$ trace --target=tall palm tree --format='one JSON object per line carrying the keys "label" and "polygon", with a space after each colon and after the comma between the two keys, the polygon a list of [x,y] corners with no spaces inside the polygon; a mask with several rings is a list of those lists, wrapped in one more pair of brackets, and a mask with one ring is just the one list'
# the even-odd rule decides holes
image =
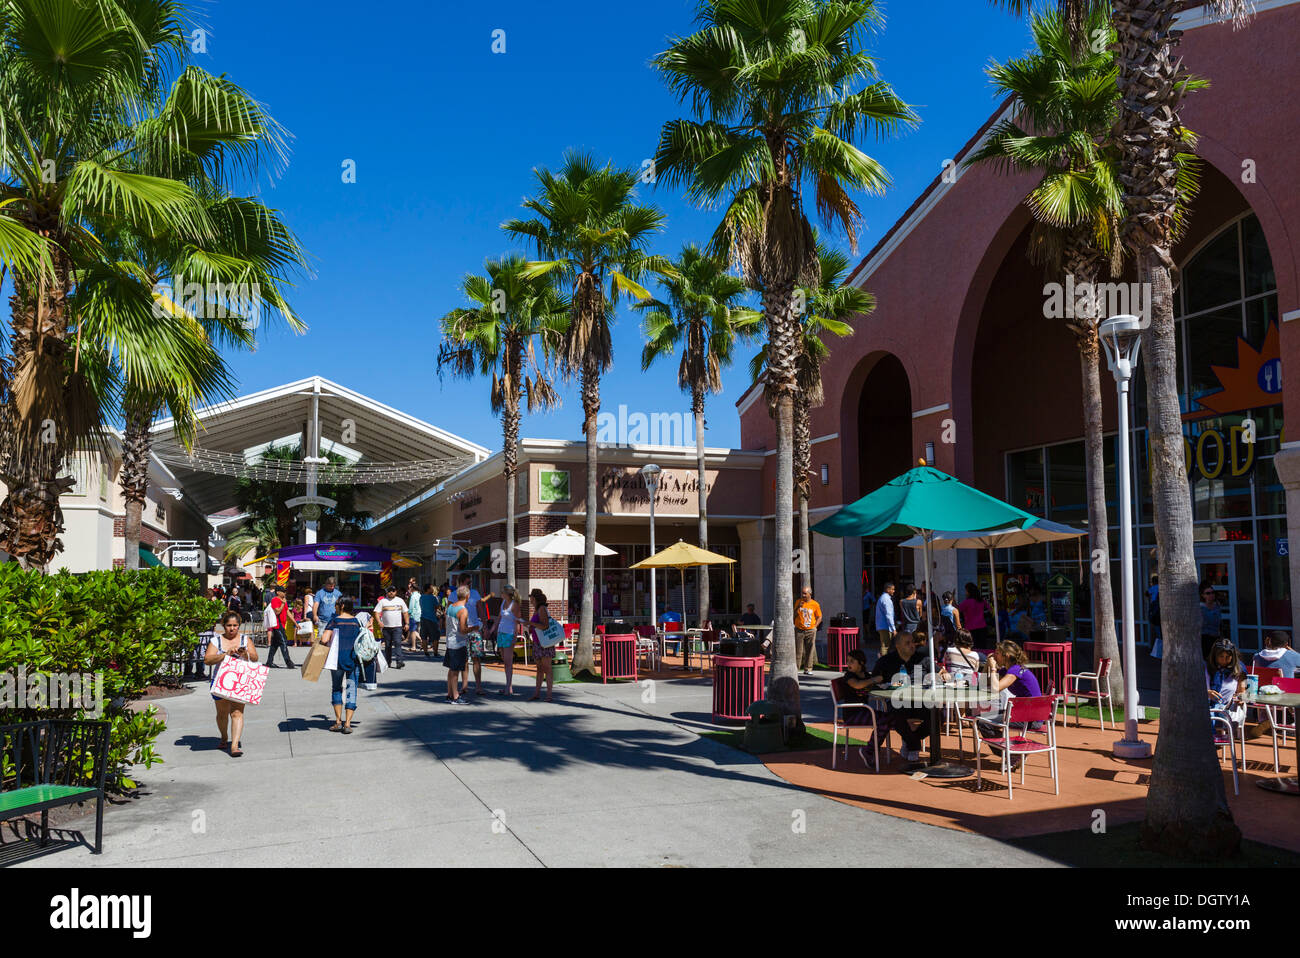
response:
{"label": "tall palm tree", "polygon": [[[1122,236],[1137,264],[1137,279],[1150,293],[1151,324],[1143,333],[1142,354],[1147,384],[1149,463],[1159,569],[1164,650],[1161,678],[1161,733],[1155,756],[1143,830],[1144,844],[1173,854],[1222,856],[1236,852],[1241,834],[1232,819],[1205,709],[1204,670],[1200,659],[1198,598],[1191,504],[1184,456],[1173,303],[1175,265],[1171,253],[1181,226],[1179,160],[1185,135],[1179,113],[1191,79],[1176,54],[1178,36],[1172,25],[1180,4],[1172,0],[1113,0],[1112,17],[1118,35],[1117,56],[1121,112],[1118,127],[1126,216]],[[1211,5],[1240,24],[1253,6],[1245,0],[1219,0]]]}
{"label": "tall palm tree", "polygon": [[[849,259],[843,252],[819,242],[817,246],[820,278],[815,285],[801,288],[800,300],[806,305],[800,314],[801,336],[801,351],[798,362],[798,387],[793,412],[794,460],[793,484],[798,501],[798,537],[802,558],[800,588],[810,585],[811,549],[809,534],[808,504],[811,496],[812,457],[811,452],[811,411],[824,403],[821,367],[832,352],[822,337],[830,335],[842,338],[853,335],[853,317],[869,315],[876,307],[875,297],[867,291],[842,283],[850,267]],[[761,381],[765,369],[767,352],[765,347],[750,361],[750,373],[755,382]]]}
{"label": "tall palm tree", "polygon": [[777,441],[774,657],[771,697],[787,715],[801,715],[795,661],[791,564],[793,555],[793,402],[798,389],[800,326],[795,310],[796,287],[818,282],[819,267],[812,227],[804,211],[804,198],[810,194],[822,221],[842,227],[854,249],[861,215],[851,192],[883,193],[890,181],[883,167],[853,144],[868,133],[887,134],[916,121],[915,114],[879,76],[875,62],[861,45],[884,21],[874,0],[829,3],[818,0],[774,0],[757,6],[749,0],[705,0],[698,9],[699,31],[677,39],[652,62],[671,90],[692,107],[695,118],[672,120],[662,130],[655,158],[656,179],[668,186],[683,185],[690,200],[707,205],[725,203],[723,219],[713,238],[711,251],[730,254],[747,283],[759,293],[767,329],[768,358],[763,385],[775,420]]}
{"label": "tall palm tree", "polygon": [[[245,349],[255,348],[257,330],[280,318],[294,332],[306,329],[289,305],[285,294],[292,273],[306,268],[304,251],[277,212],[250,198],[218,194],[204,204],[214,231],[210,241],[198,243],[188,239],[163,245],[145,238],[131,249],[154,289],[169,278],[174,285],[196,283],[206,292],[201,298],[186,299],[183,289],[172,289],[170,297],[155,292],[153,310],[171,312],[210,344]],[[171,382],[153,390],[128,381],[124,395],[124,456],[119,481],[125,500],[126,567],[136,567],[143,504],[146,496],[152,422],[165,406],[173,417],[176,439],[188,450],[194,438],[196,409],[225,397],[232,390],[206,388],[202,368],[193,376],[178,362]],[[219,161],[223,140],[216,135],[209,120],[204,147],[209,165]],[[224,133],[226,139],[237,141],[267,136],[238,122]],[[200,183],[204,192],[215,193],[218,185],[210,181]],[[225,363],[219,357],[207,369],[225,371]],[[120,305],[112,297],[105,297],[107,309]]]}
{"label": "tall palm tree", "polygon": [[472,306],[453,310],[440,320],[445,342],[439,354],[439,369],[450,368],[457,376],[491,375],[491,409],[503,418],[503,469],[506,482],[506,581],[515,583],[515,520],[521,397],[526,401],[528,412],[558,406],[559,399],[544,362],[538,362],[537,341],[545,355],[555,349],[566,325],[569,304],[558,292],[550,275],[529,276],[525,258],[514,256],[484,264],[488,275],[470,275],[462,282],[462,291]]}
{"label": "tall palm tree", "polygon": [[[1044,266],[1047,278],[1067,288],[1095,290],[1109,266],[1112,274],[1118,270],[1121,250],[1117,233],[1124,209],[1118,179],[1118,151],[1111,134],[1119,110],[1108,12],[1097,8],[1088,15],[1086,33],[1110,39],[1104,44],[1075,46],[1065,17],[1058,10],[1030,20],[1037,52],[988,68],[996,89],[1010,96],[1014,114],[993,127],[984,145],[970,157],[967,164],[989,164],[1004,170],[1041,173],[1041,179],[1024,201],[1034,217],[1029,246],[1031,258]],[[1110,658],[1117,702],[1123,705],[1123,664],[1119,651],[1110,574],[1108,523],[1106,507],[1102,401],[1097,296],[1082,297],[1066,320],[1078,347],[1083,388],[1084,435],[1089,534],[1093,573],[1091,579],[1094,647],[1097,659]]]}
{"label": "tall palm tree", "polygon": [[563,373],[581,377],[587,476],[583,591],[579,639],[573,659],[574,672],[594,672],[593,642],[596,526],[599,509],[597,463],[597,419],[600,407],[600,379],[612,364],[611,324],[613,310],[624,293],[640,300],[650,295],[637,281],[647,272],[663,272],[668,268],[664,259],[647,253],[649,239],[662,229],[664,215],[659,209],[634,202],[638,171],[598,165],[589,154],[569,152],[558,175],[542,168],[536,172],[540,192],[523,204],[533,217],[509,221],[503,228],[512,236],[529,240],[537,249],[539,261],[531,264],[525,276],[554,273],[569,293],[570,313],[558,354]]}
{"label": "tall palm tree", "polygon": [[[1099,5],[1109,10],[1116,35],[1119,164],[1125,211],[1120,238],[1136,261],[1138,279],[1150,304],[1150,323],[1143,334],[1142,357],[1146,368],[1150,475],[1161,584],[1162,629],[1165,651],[1162,660],[1162,722],[1143,828],[1144,844],[1178,856],[1225,856],[1238,848],[1241,833],[1233,821],[1210,734],[1199,645],[1199,618],[1192,517],[1183,448],[1173,304],[1175,266],[1171,252],[1182,225],[1183,153],[1189,137],[1179,118],[1182,99],[1196,84],[1175,55],[1179,37],[1172,25],[1182,3],[1170,0],[1060,0],[1081,21],[1079,12]],[[1241,26],[1253,7],[1249,0],[1210,0],[1215,12]],[[1029,0],[994,0],[995,4],[1020,12],[1031,5]]]}
{"label": "tall palm tree", "polygon": [[[279,545],[294,542],[294,522],[300,519],[285,502],[300,493],[300,487],[292,482],[257,478],[249,473],[237,478],[233,497],[237,506],[247,517],[239,532],[250,529],[257,535],[269,540],[268,531],[272,530]],[[327,461],[320,470],[319,495],[335,501],[335,506],[323,507],[318,523],[320,541],[354,541],[372,519],[371,514],[356,507],[357,485],[351,481],[350,463],[336,451],[325,451],[321,454]],[[296,441],[288,444],[268,446],[259,456],[262,463],[294,463],[302,460],[301,444]]]}
{"label": "tall palm tree", "polygon": [[[45,566],[58,550],[62,519],[57,497],[67,483],[57,477],[68,451],[98,433],[124,380],[142,391],[167,390],[181,371],[174,359],[194,330],[181,316],[150,317],[138,307],[152,302],[143,270],[118,260],[113,245],[118,236],[186,238],[200,244],[214,235],[204,201],[187,180],[164,169],[184,141],[186,122],[211,118],[213,103],[200,100],[192,113],[165,110],[168,70],[185,52],[184,7],[172,2],[128,3],[123,0],[72,0],[54,7],[36,0],[4,0],[0,5],[0,251],[13,282],[10,347],[0,411],[0,476],[9,488],[0,510],[0,545],[26,565]],[[31,250],[15,240],[20,232],[37,240],[51,267],[34,270]]]}
{"label": "tall palm tree", "polygon": [[[649,299],[635,304],[633,308],[644,313],[645,344],[641,359],[642,370],[648,370],[655,361],[673,354],[681,345],[681,357],[678,370],[679,387],[691,395],[697,463],[699,545],[708,549],[708,531],[704,439],[706,394],[722,392],[721,369],[731,363],[734,342],[738,336],[750,337],[757,331],[760,319],[758,312],[736,305],[747,289],[743,280],[726,272],[726,259],[703,252],[696,244],[687,244],[672,265],[672,272],[659,281],[668,301]],[[699,567],[697,584],[701,626],[709,619],[710,600],[709,568]]]}

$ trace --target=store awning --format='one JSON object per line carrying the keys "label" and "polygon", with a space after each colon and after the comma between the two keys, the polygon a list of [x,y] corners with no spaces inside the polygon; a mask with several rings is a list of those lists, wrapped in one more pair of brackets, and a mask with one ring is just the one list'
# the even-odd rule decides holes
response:
{"label": "store awning", "polygon": [[489,546],[484,546],[466,562],[459,561],[448,568],[448,572],[465,572],[476,571],[486,564],[490,558],[491,550]]}
{"label": "store awning", "polygon": [[138,549],[141,567],[162,566],[163,564],[152,551],[141,544]]}

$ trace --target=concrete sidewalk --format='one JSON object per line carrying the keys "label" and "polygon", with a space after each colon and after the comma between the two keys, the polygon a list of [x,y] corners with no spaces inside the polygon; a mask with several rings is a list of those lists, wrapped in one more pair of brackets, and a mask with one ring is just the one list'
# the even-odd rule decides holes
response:
{"label": "concrete sidewalk", "polygon": [[[328,672],[317,685],[305,682],[295,670],[272,670],[264,703],[248,709],[242,759],[218,750],[213,704],[203,685],[188,695],[161,700],[169,722],[157,748],[166,763],[137,773],[146,786],[141,799],[106,811],[103,855],[77,847],[23,862],[27,866],[333,866],[638,866],[1039,865],[1051,863],[1000,841],[935,828],[832,801],[782,781],[755,758],[697,735],[710,726],[711,679],[695,677],[641,684],[557,686],[554,704],[524,702],[533,687],[525,677],[515,698],[501,697],[502,673],[484,670],[490,693],[466,706],[446,705],[443,667],[418,655],[403,670],[386,672],[377,692],[360,691],[355,734],[332,734]],[[804,678],[810,720],[829,710],[828,678]],[[64,826],[93,836],[93,815]]]}

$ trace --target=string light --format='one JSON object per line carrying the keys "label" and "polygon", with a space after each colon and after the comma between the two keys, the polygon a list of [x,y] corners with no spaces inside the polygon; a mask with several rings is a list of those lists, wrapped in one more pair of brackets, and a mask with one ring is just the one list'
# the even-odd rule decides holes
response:
{"label": "string light", "polygon": [[234,477],[305,485],[313,478],[321,485],[369,485],[400,482],[436,481],[450,476],[475,463],[473,457],[461,456],[442,459],[383,462],[330,463],[325,465],[314,465],[300,461],[247,461],[242,453],[202,449],[187,451],[179,445],[162,443],[155,446],[153,452],[165,463],[194,471]]}

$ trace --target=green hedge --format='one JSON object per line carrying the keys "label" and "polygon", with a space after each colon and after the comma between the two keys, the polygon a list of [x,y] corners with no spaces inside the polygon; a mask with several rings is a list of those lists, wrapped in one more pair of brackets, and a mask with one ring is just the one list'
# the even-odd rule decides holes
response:
{"label": "green hedge", "polygon": [[[198,581],[174,569],[157,568],[43,575],[7,562],[0,566],[0,672],[15,676],[22,667],[28,674],[103,674],[104,716],[112,725],[107,784],[114,791],[132,790],[137,785],[127,774],[133,763],[149,767],[159,760],[152,747],[165,726],[152,706],[140,713],[126,708],[126,703],[141,696],[168,661],[189,653],[198,632],[210,629],[221,613],[221,603],[205,597]],[[6,708],[0,702],[0,725],[43,718],[87,718],[84,709]]]}

